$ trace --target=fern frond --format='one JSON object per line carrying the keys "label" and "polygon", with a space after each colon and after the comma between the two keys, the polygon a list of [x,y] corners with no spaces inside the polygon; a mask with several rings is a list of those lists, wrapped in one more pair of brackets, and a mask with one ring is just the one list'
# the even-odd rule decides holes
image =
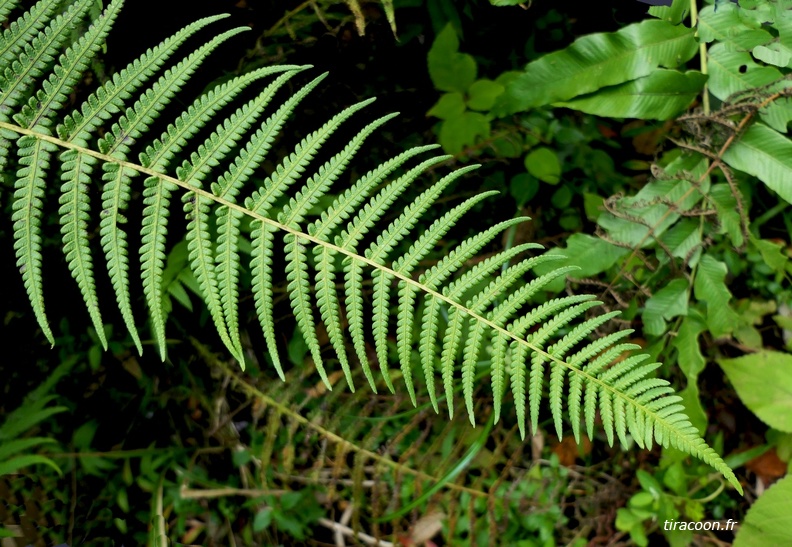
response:
{"label": "fern frond", "polygon": [[[472,165],[444,175],[399,210],[394,205],[421,174],[450,158],[435,156],[409,168],[406,163],[433,146],[411,149],[374,168],[348,188],[333,190],[369,135],[393,116],[384,116],[363,127],[336,153],[326,153],[332,135],[371,100],[348,107],[299,142],[255,188],[247,189],[290,115],[324,76],[320,76],[282,100],[273,113],[258,122],[280,88],[302,68],[294,66],[260,69],[212,88],[174,116],[157,139],[150,129],[216,46],[244,29],[233,29],[220,34],[188,54],[148,84],[187,38],[218,18],[208,18],[187,27],[137,59],[92,94],[52,131],[57,115],[117,16],[122,0],[114,0],[81,37],[66,47],[76,25],[86,16],[91,0],[78,0],[56,16],[57,0],[42,0],[0,35],[0,168],[16,157],[17,174],[12,215],[17,263],[36,318],[49,342],[55,341],[45,315],[41,250],[41,214],[48,179],[60,169],[59,211],[64,252],[101,342],[106,346],[96,290],[89,235],[91,174],[101,166],[103,185],[99,225],[102,246],[121,315],[139,351],[142,347],[132,312],[126,210],[137,182],[143,196],[139,274],[156,344],[164,360],[166,352],[163,271],[173,198],[181,198],[185,215],[190,265],[221,341],[244,368],[240,331],[241,242],[250,243],[252,284],[256,312],[275,371],[284,379],[275,332],[272,272],[275,254],[285,258],[286,292],[296,323],[322,380],[331,387],[317,330],[323,326],[349,386],[354,390],[355,356],[372,390],[377,388],[369,357],[368,335],[387,389],[396,391],[391,378],[391,340],[405,388],[414,404],[418,398],[412,368],[419,365],[431,405],[440,411],[434,383],[439,372],[450,417],[459,384],[470,421],[475,423],[474,390],[477,379],[488,377],[492,388],[493,421],[500,416],[510,390],[521,435],[526,436],[527,420],[536,431],[541,403],[547,398],[554,426],[560,437],[565,411],[577,439],[582,421],[590,438],[599,412],[608,442],[672,445],[714,466],[739,488],[733,473],[697,434],[667,381],[652,377],[658,365],[643,355],[623,356],[637,347],[626,342],[630,330],[599,337],[596,332],[616,314],[591,315],[598,303],[589,295],[572,295],[543,302],[546,284],[573,271],[574,267],[556,267],[537,277],[531,270],[563,258],[559,255],[521,256],[540,246],[527,244],[503,251],[466,269],[466,264],[503,231],[526,219],[503,221],[455,245],[437,263],[421,272],[420,265],[489,193],[481,193],[432,216],[445,189],[476,168]],[[274,80],[242,106],[225,116],[238,95],[271,74]],[[10,14],[15,2],[2,2],[0,15]],[[319,207],[331,192],[337,195],[329,207]],[[250,219],[250,235],[241,230],[243,217]],[[104,125],[110,125],[98,142],[96,132]],[[371,278],[371,303],[364,285]],[[201,142],[195,142],[203,130],[210,134]]]}

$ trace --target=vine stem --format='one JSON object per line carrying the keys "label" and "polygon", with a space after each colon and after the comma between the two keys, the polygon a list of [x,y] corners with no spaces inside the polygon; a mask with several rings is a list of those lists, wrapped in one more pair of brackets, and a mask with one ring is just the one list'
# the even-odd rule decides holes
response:
{"label": "vine stem", "polygon": [[[674,202],[674,206],[679,205],[693,193],[692,192],[697,190],[702,182],[711,174],[714,169],[722,164],[722,158],[725,153],[751,121],[758,111],[779,98],[783,96],[783,92],[777,92],[762,101],[754,110],[747,113],[724,143],[713,160],[708,166],[706,170],[698,179],[695,185],[693,185],[681,196]],[[661,225],[673,212],[676,208],[670,207],[657,221],[654,226],[649,229],[647,233],[633,248],[630,255],[622,262],[622,266],[613,279],[603,291],[603,295],[613,288],[615,284],[624,274],[625,265],[629,263],[636,255],[638,250],[653,234],[656,227]],[[0,127],[4,125],[0,123]]]}
{"label": "vine stem", "polygon": [[[701,73],[707,75],[708,73],[707,46],[705,42],[701,41],[699,45],[700,69]],[[698,37],[699,33],[697,27],[699,17],[698,16],[697,0],[690,0],[691,22],[691,27],[697,28],[694,36]],[[709,116],[710,112],[710,100],[708,86],[705,82],[702,93],[702,103],[704,114]]]}

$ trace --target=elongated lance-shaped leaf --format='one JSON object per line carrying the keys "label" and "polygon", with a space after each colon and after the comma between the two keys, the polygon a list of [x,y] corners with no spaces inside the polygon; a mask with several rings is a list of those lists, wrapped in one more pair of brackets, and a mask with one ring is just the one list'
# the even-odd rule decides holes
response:
{"label": "elongated lance-shaped leaf", "polygon": [[323,365],[319,343],[315,331],[315,326],[310,299],[310,292],[309,279],[305,262],[307,258],[307,251],[305,247],[307,240],[300,240],[295,236],[289,234],[285,236],[286,268],[288,285],[287,289],[298,327],[311,353],[316,368],[321,378],[329,391],[332,387]]}
{"label": "elongated lance-shaped leaf", "polygon": [[90,219],[90,206],[88,198],[88,191],[90,183],[89,166],[96,163],[96,159],[74,150],[69,150],[61,155],[64,183],[61,188],[61,195],[59,201],[61,206],[59,210],[64,253],[70,270],[79,287],[98,337],[106,351],[107,341],[105,336],[95,288],[92,259],[89,246],[87,226]]}
{"label": "elongated lance-shaped leaf", "polygon": [[[145,150],[141,157],[141,164],[154,169],[164,170],[173,158],[188,142],[191,137],[198,131],[222,108],[251,83],[278,70],[264,68],[236,78],[221,85],[196,99],[192,105],[176,120],[175,124],[169,126],[163,135]],[[197,207],[193,207],[191,201],[193,195],[189,193],[184,197],[187,201],[186,209],[189,215],[193,215],[189,223],[187,235],[190,263],[203,294],[212,319],[223,342],[235,358],[239,361],[244,361],[241,346],[235,328],[233,337],[229,335],[224,319],[214,271],[214,262],[208,230],[208,205],[203,197]]]}
{"label": "elongated lance-shaped leaf", "polygon": [[145,188],[143,194],[145,207],[143,213],[140,254],[141,268],[141,277],[144,292],[151,316],[152,329],[158,346],[161,359],[165,360],[167,352],[165,337],[165,314],[162,304],[162,275],[165,258],[165,239],[167,232],[168,206],[171,194],[177,187],[171,182],[155,177],[148,177],[145,182]]}
{"label": "elongated lance-shaped leaf", "polygon": [[[586,374],[584,373],[571,375],[569,386],[568,406],[569,418],[572,425],[576,443],[580,443],[580,431],[583,387]],[[612,347],[618,341],[630,335],[633,331],[629,329],[610,334],[585,347],[567,361],[575,368],[580,368],[583,363],[591,359],[606,348]],[[630,345],[627,349],[628,351],[640,349],[639,345]]]}
{"label": "elongated lance-shaped leaf", "polygon": [[[422,233],[405,254],[398,258],[393,264],[393,270],[406,276],[410,276],[417,265],[434,247],[439,240],[458,222],[461,217],[483,199],[497,193],[496,191],[483,193],[468,199],[455,207],[433,223],[427,230]],[[418,289],[410,285],[402,283],[399,288],[399,301],[397,317],[397,347],[402,370],[403,379],[408,386],[408,392],[413,393],[411,366],[411,355],[413,344],[413,311],[415,297]],[[431,401],[436,412],[439,412],[434,386],[434,364],[432,359],[428,367],[423,368]],[[428,332],[423,332],[421,336],[426,336]]]}
{"label": "elongated lance-shaped leaf", "polygon": [[121,112],[126,100],[143,84],[159,70],[181,44],[198,31],[212,22],[228,17],[228,15],[218,15],[204,18],[189,25],[131,62],[123,69],[115,74],[102,86],[93,93],[58,126],[57,132],[61,139],[82,146],[87,146],[87,141],[92,133],[103,123],[113,115]]}
{"label": "elongated lance-shaped leaf", "polygon": [[[24,45],[32,40],[52,18],[52,14],[59,3],[48,0],[41,0],[27,12],[21,15],[17,20],[10,22],[8,28],[4,30],[0,36],[0,58],[7,64],[13,63],[23,49]],[[6,5],[11,3],[6,1],[0,8],[0,20],[5,20],[8,14],[3,12]]]}
{"label": "elongated lance-shaped leaf", "polygon": [[[543,287],[552,280],[578,268],[571,266],[559,269],[539,277],[511,293],[506,300],[498,305],[488,314],[488,318],[497,325],[502,326],[511,316],[515,312],[527,302]],[[473,390],[474,368],[478,358],[484,338],[484,323],[480,321],[474,321],[464,351],[462,369],[463,394],[470,419],[473,424]],[[468,301],[466,307],[476,314],[480,314],[502,294],[500,287],[507,287],[518,278],[517,273],[526,271],[540,262],[540,257],[536,257],[510,267],[487,287]]]}
{"label": "elongated lance-shaped leaf", "polygon": [[15,111],[15,107],[24,99],[28,90],[33,83],[50,69],[63,44],[68,38],[68,33],[85,14],[90,4],[90,0],[83,0],[70,6],[66,12],[53,19],[31,42],[24,45],[23,50],[16,58],[14,63],[7,70],[0,72],[0,120],[8,122],[11,113]]}
{"label": "elongated lance-shaped leaf", "polygon": [[184,209],[187,214],[188,222],[186,238],[188,242],[188,247],[190,266],[195,276],[202,293],[204,301],[222,341],[233,357],[244,364],[244,358],[240,345],[230,338],[223,315],[222,305],[217,287],[217,283],[211,237],[209,231],[209,220],[210,201],[202,197],[197,197],[189,192],[185,197],[186,201]]}
{"label": "elongated lance-shaped leaf", "polygon": [[[301,141],[290,155],[286,157],[270,176],[264,182],[264,187],[247,199],[245,204],[248,209],[266,217],[275,200],[302,175],[307,165],[327,138],[347,119],[354,113],[371,103],[373,99],[351,106],[332,118],[319,129]],[[306,272],[300,270],[305,259],[303,250],[293,248],[297,241],[287,236],[285,252],[295,260],[287,262],[286,271],[296,290],[290,299],[298,326],[311,352],[316,366],[329,388],[330,384],[326,377],[321,359],[310,307],[310,296],[307,290],[308,284],[308,277]]]}
{"label": "elongated lance-shaped leaf", "polygon": [[[527,220],[524,216],[500,223],[462,242],[439,262],[420,276],[418,281],[423,285],[434,290],[458,269],[477,252],[501,232],[511,226]],[[421,334],[419,347],[422,366],[428,384],[428,377],[431,373],[433,386],[434,374],[435,348],[437,343],[438,321],[438,315],[440,307],[440,301],[432,295],[426,295],[421,328]],[[441,372],[446,365],[453,367],[453,358],[451,363],[447,364],[440,360]],[[435,396],[433,388],[430,392],[430,396],[434,401]]]}
{"label": "elongated lance-shaped leaf", "polygon": [[112,163],[107,163],[104,167],[103,179],[104,187],[100,227],[101,245],[107,260],[108,271],[119,308],[126,326],[136,345],[138,352],[142,354],[142,345],[135,325],[131,307],[128,274],[127,240],[125,232],[119,228],[119,224],[125,224],[127,220],[122,213],[122,204],[126,204],[130,198],[130,190],[129,185],[125,183],[134,173],[131,169]]}
{"label": "elongated lance-shaped leaf", "polygon": [[[244,29],[233,29],[218,36],[197,50],[174,67],[165,72],[154,85],[145,92],[99,143],[100,150],[107,155],[125,159],[131,145],[148,127],[208,55],[221,43]],[[155,190],[149,178],[144,195],[143,245],[140,250],[144,287],[148,302],[152,314],[152,324],[155,331],[155,338],[162,344],[159,349],[161,357],[165,358],[164,314],[161,301],[162,261],[159,256],[164,257],[167,212],[163,209],[169,202],[169,192],[163,189],[163,196],[156,198],[152,195]],[[113,242],[126,241],[126,235],[120,227],[121,211],[125,211],[129,193],[128,186],[130,181],[127,170],[119,170],[117,178],[111,174],[107,176],[102,198],[104,210],[109,211],[99,225],[104,234],[115,233],[107,239]],[[117,253],[125,251],[125,244],[121,247],[106,247],[108,265],[121,263]],[[129,287],[126,278],[126,268],[117,268],[116,273],[118,281],[113,285],[116,291]],[[113,169],[109,163],[104,163],[103,168],[106,172]],[[117,294],[117,301],[126,300],[129,296]]]}
{"label": "elongated lance-shaped leaf", "polygon": [[[445,176],[424,192],[396,219],[387,228],[365,252],[366,258],[376,261],[384,261],[388,254],[408,233],[422,216],[434,203],[446,187],[460,176],[479,167],[474,165],[451,173]],[[394,275],[376,269],[373,275],[373,298],[374,302],[373,319],[373,325],[375,348],[384,376],[387,369],[387,344],[386,340],[389,309],[389,286]],[[412,401],[415,405],[415,395],[410,376],[404,376],[405,383]],[[410,367],[409,356],[405,356],[405,352],[400,352],[400,361],[403,373]]]}
{"label": "elongated lance-shaped leaf", "polygon": [[[453,306],[449,311],[448,321],[442,344],[441,363],[442,373],[449,413],[449,418],[453,418],[454,409],[453,404],[454,382],[453,374],[462,335],[464,321],[468,316]],[[443,294],[453,300],[461,300],[464,293],[472,287],[491,275],[504,264],[528,249],[542,248],[539,244],[526,243],[495,255],[477,264],[443,289]]]}
{"label": "elongated lance-shaped leaf", "polygon": [[[359,179],[356,183],[337,198],[328,210],[322,213],[320,220],[309,225],[308,232],[315,237],[324,239],[343,222],[349,218],[382,180],[411,157],[429,150],[436,149],[436,145],[412,148],[382,164]],[[340,306],[335,288],[335,271],[334,264],[336,252],[325,246],[315,246],[314,251],[317,267],[316,296],[321,315],[325,323],[337,321],[333,319],[340,313]],[[371,388],[376,393],[376,384],[369,365],[361,330],[353,339],[353,344],[365,376],[369,382]],[[335,327],[328,327],[328,331]]]}
{"label": "elongated lance-shaped leaf", "polygon": [[[344,249],[355,251],[360,240],[413,181],[428,167],[446,160],[451,156],[440,156],[425,161],[413,168],[383,189],[360,210],[342,233],[336,237],[336,244]],[[345,263],[345,285],[346,305],[350,334],[360,360],[367,360],[364,344],[362,283],[362,263],[348,259]],[[394,390],[387,367],[383,368],[383,358],[387,360],[387,351],[384,355],[378,352],[378,359],[386,385],[392,393]],[[375,336],[382,335],[376,331],[382,326],[374,323]],[[382,353],[382,345],[377,348]]]}
{"label": "elongated lance-shaped leaf", "polygon": [[264,225],[257,220],[251,223],[251,236],[253,243],[251,257],[251,270],[253,281],[253,292],[255,304],[267,345],[273,364],[281,379],[285,380],[276,345],[274,323],[271,310],[273,309],[272,296],[272,263],[274,228],[269,225]]}
{"label": "elongated lance-shaped leaf", "polygon": [[[300,224],[308,210],[314,206],[343,171],[368,137],[379,127],[398,114],[390,114],[372,122],[356,135],[344,149],[321,167],[306,183],[304,187],[284,208],[278,217],[281,224],[300,230]],[[338,306],[333,285],[333,276],[327,271],[323,277],[324,288],[321,295],[317,294],[317,303],[330,340],[337,354],[350,389],[354,391],[351,371],[346,353],[340,322]],[[307,267],[307,263],[303,261],[294,264],[295,267]],[[308,277],[307,271],[297,273],[298,277]],[[331,288],[334,296],[329,296]]]}
{"label": "elongated lance-shaped leaf", "polygon": [[120,10],[124,0],[113,0],[104,12],[75,43],[63,53],[48,79],[42,84],[42,89],[37,92],[14,118],[21,127],[36,128],[39,132],[50,134],[50,129],[55,122],[58,111],[64,104],[75,85],[89,65],[91,60],[103,45],[105,38]]}
{"label": "elongated lance-shaped leaf", "polygon": [[41,236],[40,231],[42,200],[45,194],[45,183],[44,176],[49,166],[49,156],[55,149],[54,145],[33,136],[21,136],[17,143],[21,168],[17,172],[15,187],[12,218],[14,231],[14,246],[17,258],[16,264],[22,276],[25,287],[38,323],[50,343],[54,346],[54,338],[46,317],[43,296],[41,265]]}

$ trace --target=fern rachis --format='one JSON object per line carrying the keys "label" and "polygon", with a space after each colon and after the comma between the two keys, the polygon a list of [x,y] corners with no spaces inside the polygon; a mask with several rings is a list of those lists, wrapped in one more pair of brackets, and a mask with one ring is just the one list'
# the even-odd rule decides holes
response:
{"label": "fern rachis", "polygon": [[[150,87],[140,91],[188,36],[218,18],[196,23],[140,57],[93,94],[52,132],[76,79],[98,49],[122,4],[117,0],[63,53],[67,31],[85,16],[87,2],[77,2],[55,17],[57,1],[42,0],[31,13],[10,25],[1,48],[4,78],[0,83],[0,131],[8,141],[0,151],[2,166],[14,164],[9,151],[17,152],[13,221],[17,262],[37,320],[48,340],[54,340],[45,312],[41,249],[43,201],[59,167],[63,180],[59,196],[64,251],[97,333],[104,332],[94,282],[95,268],[86,228],[92,222],[89,189],[94,171],[102,173],[100,242],[122,317],[139,350],[142,345],[132,316],[129,251],[125,228],[141,225],[140,274],[155,339],[163,359],[166,351],[162,282],[168,225],[184,215],[191,265],[222,343],[244,366],[239,335],[240,238],[250,237],[254,305],[274,367],[283,378],[274,329],[272,289],[274,253],[285,256],[289,303],[321,378],[330,386],[315,325],[321,322],[351,388],[355,356],[370,386],[376,390],[376,367],[392,392],[388,337],[394,336],[403,385],[415,403],[413,347],[417,346],[417,365],[435,409],[439,409],[434,383],[437,374],[452,414],[454,388],[460,380],[469,417],[474,420],[473,389],[479,358],[489,349],[495,419],[510,386],[522,435],[528,420],[535,430],[545,386],[549,387],[550,411],[560,436],[565,400],[576,439],[583,420],[591,437],[595,414],[599,410],[609,442],[631,435],[640,446],[673,445],[712,464],[739,489],[735,476],[691,426],[666,381],[649,377],[658,364],[646,364],[642,355],[619,359],[634,346],[623,342],[628,330],[588,342],[588,337],[614,314],[583,318],[598,303],[585,294],[532,305],[544,285],[571,270],[560,267],[525,284],[524,275],[553,256],[522,257],[534,244],[506,250],[463,271],[470,259],[521,218],[501,223],[461,242],[434,266],[421,273],[417,266],[460,219],[488,195],[473,196],[422,229],[417,229],[447,187],[476,168],[471,166],[447,174],[417,196],[390,223],[382,220],[423,172],[446,158],[432,158],[406,170],[404,164],[433,147],[414,148],[380,165],[338,194],[315,221],[306,224],[307,215],[333,187],[369,135],[393,116],[385,116],[364,127],[342,150],[317,167],[316,157],[339,127],[371,103],[367,100],[347,108],[300,141],[257,188],[251,188],[250,176],[263,162],[290,114],[320,81],[321,75],[291,95],[251,132],[280,87],[303,67],[279,67],[242,75],[203,94],[175,118],[158,138],[150,134],[152,122],[161,118],[200,64],[219,44],[242,30],[225,31],[163,71]],[[272,74],[276,78],[256,97],[230,114],[225,113],[238,94]],[[125,217],[133,186],[143,193],[143,219]],[[365,304],[362,287],[367,276],[373,283],[372,306]],[[365,346],[370,335],[378,363],[373,367]],[[249,237],[239,227],[243,217],[252,219]],[[195,139],[205,127],[212,134],[200,143]],[[343,318],[349,323],[349,341],[343,334]],[[110,126],[100,140],[97,129]],[[37,37],[21,46],[33,32]]]}

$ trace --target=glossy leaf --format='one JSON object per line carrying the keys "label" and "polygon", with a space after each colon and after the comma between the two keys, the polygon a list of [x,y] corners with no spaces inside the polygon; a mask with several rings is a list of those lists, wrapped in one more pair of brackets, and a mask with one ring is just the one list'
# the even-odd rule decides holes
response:
{"label": "glossy leaf", "polygon": [[788,138],[760,123],[756,123],[747,129],[743,135],[732,144],[723,155],[723,159],[732,167],[757,177],[786,201],[792,203],[792,141]]}
{"label": "glossy leaf", "polygon": [[556,106],[562,106],[605,117],[668,120],[676,117],[687,109],[699,94],[707,81],[707,76],[697,71],[690,71],[683,73],[673,70],[659,69],[647,76],[618,85],[604,88],[590,94],[584,95],[568,101],[556,103]]}
{"label": "glossy leaf", "polygon": [[720,359],[718,362],[739,395],[742,402],[765,423],[774,428],[784,432],[792,432],[792,355],[774,351],[762,351],[732,359]]}
{"label": "glossy leaf", "polygon": [[673,68],[690,59],[696,53],[697,45],[691,29],[658,20],[647,20],[623,28],[617,32],[593,34],[580,38],[563,50],[547,54],[527,65],[524,73],[510,83],[496,105],[495,112],[499,115],[506,115],[538,106],[564,101],[605,87],[619,84],[649,75],[659,67]]}
{"label": "glossy leaf", "polygon": [[772,486],[755,501],[747,513],[734,540],[733,547],[750,547],[762,545],[792,545],[792,474],[782,479]]}
{"label": "glossy leaf", "polygon": [[431,79],[437,89],[451,92],[455,91],[464,93],[476,79],[477,68],[474,58],[467,54],[459,53],[459,42],[452,24],[448,24],[437,36],[428,54],[428,68]]}

